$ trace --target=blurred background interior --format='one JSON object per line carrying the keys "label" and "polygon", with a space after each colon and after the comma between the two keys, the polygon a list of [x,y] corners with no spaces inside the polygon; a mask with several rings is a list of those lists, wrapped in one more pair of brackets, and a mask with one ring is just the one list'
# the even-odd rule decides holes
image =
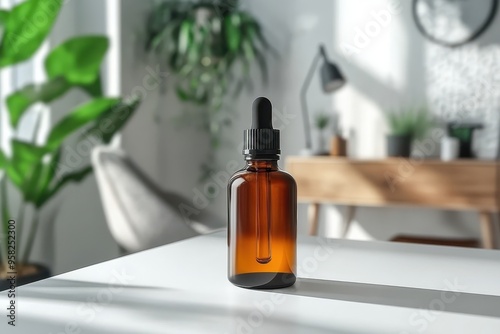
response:
{"label": "blurred background interior", "polygon": [[299,0],[210,0],[204,1],[96,0],[36,1],[0,0],[0,126],[1,144],[0,167],[2,212],[16,219],[20,242],[19,257],[27,262],[44,264],[54,275],[119,256],[226,227],[226,185],[230,174],[243,166],[242,133],[250,124],[252,101],[259,96],[268,96],[275,108],[274,125],[282,131],[282,167],[289,166],[299,185],[298,233],[366,240],[401,240],[497,248],[498,223],[497,166],[500,118],[500,17],[497,1]]}

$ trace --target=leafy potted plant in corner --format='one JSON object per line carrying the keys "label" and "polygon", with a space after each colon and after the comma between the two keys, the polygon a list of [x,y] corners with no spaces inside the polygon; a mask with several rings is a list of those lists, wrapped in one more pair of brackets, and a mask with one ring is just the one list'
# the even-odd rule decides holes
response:
{"label": "leafy potted plant in corner", "polygon": [[[10,287],[6,272],[16,271],[18,285],[49,277],[49,268],[30,261],[37,230],[44,227],[40,225],[40,211],[70,182],[80,182],[93,171],[90,164],[76,168],[63,167],[64,147],[71,136],[81,132],[80,140],[92,137],[99,142],[106,143],[110,142],[114,134],[124,126],[138,106],[140,100],[104,97],[101,85],[100,67],[108,48],[109,42],[106,36],[83,36],[69,39],[51,51],[45,59],[44,65],[47,81],[40,84],[31,84],[24,87],[8,96],[4,104],[15,137],[11,138],[9,152],[0,149],[0,204],[2,220],[0,226],[0,290]],[[0,70],[9,66],[13,66],[31,58],[39,48],[49,33],[63,3],[62,1],[49,2],[45,0],[27,0],[8,10],[0,10]],[[23,116],[33,111],[35,105],[48,105],[74,89],[83,91],[89,96],[90,101],[74,108],[51,128],[45,141],[41,144],[37,140],[41,117],[50,110],[46,108],[38,109],[38,121],[30,140],[22,139],[16,136]],[[28,36],[24,35],[27,22],[36,22],[36,31]],[[15,220],[16,234],[15,243],[9,232],[9,220]],[[20,194],[21,202],[16,211],[8,201]],[[24,217],[31,216],[31,224],[26,224]],[[12,212],[19,212],[15,217]],[[46,20],[38,20],[41,16]]]}
{"label": "leafy potted plant in corner", "polygon": [[387,118],[390,130],[390,133],[387,137],[387,151],[389,157],[410,157],[413,140],[421,139],[423,137],[433,124],[431,117],[426,108],[421,107],[416,109],[410,108],[406,109],[402,108],[398,110],[387,112]]}
{"label": "leafy potted plant in corner", "polygon": [[267,66],[264,52],[272,49],[263,36],[261,24],[249,13],[239,8],[239,0],[215,0],[211,1],[197,0],[189,2],[174,0],[157,1],[149,16],[147,29],[148,33],[146,47],[148,51],[156,53],[175,76],[177,80],[176,94],[179,100],[198,109],[194,114],[187,110],[183,112],[183,119],[189,119],[190,124],[201,124],[202,129],[208,133],[212,150],[208,161],[212,163],[202,166],[201,180],[207,179],[217,168],[213,163],[215,150],[221,147],[223,140],[223,129],[231,124],[232,109],[224,103],[226,98],[231,92],[235,97],[246,87],[251,89],[253,84],[250,78],[250,68],[254,62],[258,65],[262,73],[263,82],[267,81]]}

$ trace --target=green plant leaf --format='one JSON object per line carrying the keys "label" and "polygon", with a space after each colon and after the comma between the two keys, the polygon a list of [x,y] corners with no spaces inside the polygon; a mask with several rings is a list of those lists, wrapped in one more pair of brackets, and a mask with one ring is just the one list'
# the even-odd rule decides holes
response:
{"label": "green plant leaf", "polygon": [[[177,45],[178,41],[178,36],[179,26],[180,22],[177,20],[173,20],[166,23],[163,29],[159,32],[154,34],[150,37],[151,41],[148,46],[147,45],[148,50],[154,51],[165,50],[172,51],[176,50]],[[177,34],[173,33],[177,31]]]}
{"label": "green plant leaf", "polygon": [[0,26],[4,26],[7,20],[9,15],[9,11],[3,10],[0,9]]}
{"label": "green plant leaf", "polygon": [[249,63],[252,63],[255,59],[255,55],[253,46],[249,40],[245,39],[242,43],[243,53],[244,51],[244,56]]}
{"label": "green plant leaf", "polygon": [[233,13],[227,17],[224,21],[224,25],[227,45],[230,52],[235,52],[239,49],[241,41],[241,31],[240,33],[241,18],[238,13]]}
{"label": "green plant leaf", "polygon": [[54,186],[44,193],[42,197],[40,197],[36,204],[39,207],[41,207],[56,194],[66,185],[71,182],[75,182],[77,183],[83,181],[92,171],[92,166],[87,166],[77,171],[67,174],[63,176],[56,182]]}
{"label": "green plant leaf", "polygon": [[0,170],[5,169],[7,165],[8,161],[8,160],[3,151],[0,148]]}
{"label": "green plant leaf", "polygon": [[[64,95],[71,89],[71,85],[62,77],[57,77],[45,83],[36,85],[31,84],[16,92],[7,97],[6,102],[8,108],[12,126],[16,127],[24,114],[31,106],[38,102],[49,103]],[[102,97],[102,92],[101,79],[99,75],[94,82],[90,84],[77,86],[93,97]]]}
{"label": "green plant leaf", "polygon": [[[19,158],[24,159],[23,163],[28,163],[31,168],[29,169],[21,169],[17,166],[16,172],[21,181],[15,183],[23,195],[23,201],[37,205],[39,200],[47,190],[55,174],[57,165],[56,165],[55,161],[59,161],[60,155],[60,151],[53,153],[47,153],[47,150],[43,148],[37,147],[29,143],[20,143],[20,146],[16,148],[20,153],[22,149],[23,156]],[[36,155],[39,150],[45,151],[42,155]]]}
{"label": "green plant leaf", "polygon": [[19,63],[28,59],[37,51],[51,30],[54,23],[64,2],[60,0],[27,0],[13,8],[8,15],[4,12],[1,16],[4,23],[4,34],[0,46],[0,68]]}
{"label": "green plant leaf", "polygon": [[180,28],[178,44],[178,52],[181,54],[186,54],[187,52],[193,44],[192,41],[193,41],[192,30],[194,23],[192,20],[184,20],[181,24]]}
{"label": "green plant leaf", "polygon": [[103,95],[102,83],[100,74],[98,75],[94,81],[92,83],[88,84],[84,84],[80,85],[80,88],[84,90],[84,91],[92,97],[102,97]]}
{"label": "green plant leaf", "polygon": [[33,199],[38,194],[32,189],[34,181],[38,179],[39,172],[45,156],[49,153],[46,148],[37,146],[30,143],[17,140],[12,140],[12,147],[13,153],[12,158],[7,165],[7,174],[9,178],[17,187],[23,195],[23,198],[27,201],[33,201]]}
{"label": "green plant leaf", "polygon": [[176,89],[177,96],[181,101],[186,102],[191,100],[191,97],[188,92],[181,87],[179,86],[177,86]]}
{"label": "green plant leaf", "polygon": [[3,38],[4,27],[5,23],[6,22],[8,18],[9,12],[5,10],[0,10],[0,45]]}
{"label": "green plant leaf", "polygon": [[91,128],[86,131],[82,136],[83,137],[91,135],[101,139],[101,141],[106,144],[110,143],[116,133],[122,129],[131,117],[132,117],[139,106],[141,101],[138,98],[131,101],[122,101],[113,108],[99,117]]}
{"label": "green plant leaf", "polygon": [[329,124],[330,122],[330,118],[327,114],[323,113],[319,113],[315,115],[315,124],[316,128],[320,130],[324,130]]}
{"label": "green plant leaf", "polygon": [[154,42],[155,38],[164,33],[164,29],[167,24],[172,21],[172,15],[173,9],[168,3],[162,2],[164,3],[155,3],[150,13],[147,21],[147,25],[148,37],[146,44],[146,50],[154,50],[155,48]]}
{"label": "green plant leaf", "polygon": [[86,175],[92,171],[85,167],[84,172],[80,171],[71,173],[60,178],[56,182],[56,175],[58,164],[60,163],[61,151],[52,152],[45,147],[39,147],[30,143],[15,140],[13,143],[13,157],[8,170],[9,179],[18,187],[22,194],[24,201],[32,203],[38,208],[42,206],[63,186],[68,182],[72,180],[81,180]]}
{"label": "green plant leaf", "polygon": [[30,143],[18,140],[13,140],[12,143],[13,156],[12,154],[11,164],[16,170],[18,172],[25,177],[31,175],[36,164],[43,159],[44,155],[50,152],[45,147],[41,147]]}
{"label": "green plant leaf", "polygon": [[49,103],[65,94],[70,87],[64,78],[58,78],[53,79],[46,83],[38,85],[31,84],[26,86],[22,89],[8,96],[6,102],[9,112],[11,123],[15,128],[22,117],[29,107],[38,102]]}
{"label": "green plant leaf", "polygon": [[174,0],[166,2],[161,1],[154,4],[147,21],[147,32],[148,36],[146,44],[146,49],[150,51],[156,51],[168,49],[170,53],[177,49],[180,29],[180,24],[188,18],[190,12],[195,6],[195,4],[187,2]]}
{"label": "green plant leaf", "polygon": [[108,47],[108,39],[104,37],[92,36],[72,38],[52,51],[46,60],[46,70],[50,80],[46,83],[38,85],[28,85],[21,90],[10,95],[7,100],[7,105],[10,113],[11,125],[16,126],[23,115],[29,107],[38,102],[49,103],[65,94],[72,86],[77,86],[87,92],[90,96],[97,97],[102,96],[102,90],[100,74],[99,75],[100,66]]}
{"label": "green plant leaf", "polygon": [[24,184],[22,190],[24,196],[23,199],[27,202],[34,203],[41,193],[41,191],[39,188],[39,183],[41,180],[41,176],[46,173],[47,165],[43,163],[43,159],[40,159],[38,162],[33,164],[34,167],[31,175],[26,175],[25,183]]}
{"label": "green plant leaf", "polygon": [[415,139],[421,139],[433,125],[432,119],[426,108],[414,109],[410,108],[393,111],[387,111],[387,117],[392,136],[393,135],[409,136]]}
{"label": "green plant leaf", "polygon": [[188,64],[197,65],[199,64],[204,56],[202,58],[202,53],[201,51],[202,45],[201,45],[197,43],[190,43],[188,48],[187,57],[186,59]]}
{"label": "green plant leaf", "polygon": [[48,77],[51,79],[58,77],[64,77],[70,84],[77,85],[90,85],[95,83],[99,75],[101,64],[107,51],[109,46],[109,42],[108,38],[101,36],[84,36],[70,39],[53,50],[48,56],[45,62],[45,66]]}
{"label": "green plant leaf", "polygon": [[72,112],[66,116],[58,123],[54,127],[50,133],[46,145],[49,150],[57,150],[64,140],[74,132],[84,126],[95,120],[100,116],[116,106],[120,100],[115,98],[98,98],[94,100],[78,107]]}

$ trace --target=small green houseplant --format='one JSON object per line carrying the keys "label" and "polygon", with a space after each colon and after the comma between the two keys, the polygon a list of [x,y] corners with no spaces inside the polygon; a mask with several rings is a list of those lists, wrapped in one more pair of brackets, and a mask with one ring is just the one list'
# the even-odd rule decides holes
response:
{"label": "small green houseplant", "polygon": [[[240,9],[238,0],[198,0],[190,1],[166,0],[157,2],[152,10],[148,20],[146,49],[158,55],[176,77],[176,94],[180,101],[195,107],[195,111],[184,110],[182,117],[188,123],[197,124],[209,134],[212,149],[210,162],[215,152],[223,143],[223,128],[231,125],[233,110],[225,104],[226,97],[231,93],[236,97],[244,87],[252,88],[250,73],[252,64],[256,63],[261,70],[263,81],[267,81],[267,66],[264,52],[271,49],[263,35],[259,22],[249,13]],[[208,178],[214,171],[213,163],[202,166],[202,180]]]}
{"label": "small green houseplant", "polygon": [[[40,120],[35,128],[30,140],[20,139],[15,135],[10,141],[10,152],[4,151],[0,148],[0,206],[1,210],[0,265],[0,290],[4,288],[6,272],[17,270],[19,284],[41,278],[48,273],[47,268],[30,263],[30,258],[39,223],[39,213],[69,182],[80,182],[93,171],[89,164],[74,168],[66,167],[64,148],[70,138],[80,133],[79,140],[90,140],[105,143],[110,142],[114,134],[124,126],[138,106],[139,100],[104,96],[101,85],[100,67],[108,48],[109,42],[106,36],[83,36],[70,39],[50,51],[44,63],[47,81],[40,84],[30,84],[11,94],[4,103],[11,127],[16,134],[24,116],[37,104],[49,105],[73,89],[85,91],[90,101],[76,107],[53,126],[43,145],[33,139],[38,137]],[[29,60],[40,47],[50,32],[64,1],[27,0],[8,10],[0,10],[0,70]],[[8,200],[20,194],[23,203],[14,211]],[[9,230],[9,220],[15,220],[16,231],[15,242]],[[32,220],[30,224],[25,226],[24,211],[31,211]],[[39,119],[42,113],[51,111],[46,108],[40,110]],[[26,30],[27,25],[31,25],[35,29]],[[15,217],[13,211],[18,212]]]}
{"label": "small green houseplant", "polygon": [[330,119],[329,115],[323,112],[319,112],[315,115],[314,120],[314,124],[316,128],[318,137],[318,141],[317,145],[318,145],[316,152],[317,155],[327,155],[328,153],[326,141],[325,137],[326,133],[325,134],[326,130],[330,123]]}
{"label": "small green houseplant", "polygon": [[420,107],[422,108],[404,108],[387,112],[387,119],[390,130],[388,137],[387,135],[388,155],[391,157],[410,157],[412,142],[415,140],[421,139],[433,125],[432,119],[426,108]]}

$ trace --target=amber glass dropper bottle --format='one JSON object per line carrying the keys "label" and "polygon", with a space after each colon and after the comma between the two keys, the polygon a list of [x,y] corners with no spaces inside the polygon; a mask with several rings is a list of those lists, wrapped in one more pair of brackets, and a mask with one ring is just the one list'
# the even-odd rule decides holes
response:
{"label": "amber glass dropper bottle", "polygon": [[280,152],[280,132],[272,127],[272,105],[268,99],[261,97],[254,102],[252,113],[252,129],[245,130],[243,152],[247,165],[231,177],[228,188],[228,279],[235,285],[246,288],[274,289],[292,286],[296,280],[296,230],[297,204],[296,183],[291,175],[279,169],[278,164]]}

